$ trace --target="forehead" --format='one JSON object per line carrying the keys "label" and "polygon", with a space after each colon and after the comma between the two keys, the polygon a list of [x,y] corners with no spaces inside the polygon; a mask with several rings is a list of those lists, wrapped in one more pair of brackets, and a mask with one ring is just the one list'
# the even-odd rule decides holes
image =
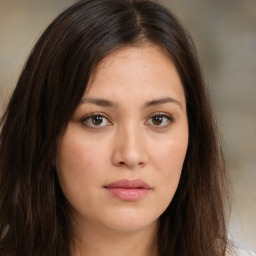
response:
{"label": "forehead", "polygon": [[99,96],[103,97],[126,96],[130,95],[132,99],[139,96],[148,96],[152,97],[152,94],[159,94],[159,96],[166,96],[165,94],[171,94],[185,101],[181,80],[175,66],[171,59],[163,49],[156,45],[144,45],[142,46],[131,46],[123,47],[113,52],[102,60],[98,66],[93,76],[85,93],[86,96]]}

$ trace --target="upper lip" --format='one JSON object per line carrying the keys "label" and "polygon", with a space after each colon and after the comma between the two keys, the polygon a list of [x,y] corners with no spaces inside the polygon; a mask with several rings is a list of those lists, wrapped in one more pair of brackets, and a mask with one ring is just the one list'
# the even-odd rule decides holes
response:
{"label": "upper lip", "polygon": [[103,187],[108,188],[125,188],[129,189],[136,188],[148,189],[152,189],[151,186],[142,180],[140,179],[121,179],[123,180],[118,180]]}

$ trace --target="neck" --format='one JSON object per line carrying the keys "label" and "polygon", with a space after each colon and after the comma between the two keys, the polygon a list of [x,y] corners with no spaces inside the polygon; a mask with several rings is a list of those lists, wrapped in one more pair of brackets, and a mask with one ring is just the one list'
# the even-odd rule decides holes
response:
{"label": "neck", "polygon": [[104,256],[108,255],[115,256],[128,256],[132,255],[141,256],[157,256],[157,248],[155,240],[156,236],[157,228],[157,222],[150,226],[135,232],[132,231],[128,232],[121,232],[117,231],[107,228],[98,228],[94,225],[90,227],[90,225],[83,226],[83,228],[76,229],[76,238],[74,248],[74,256]]}

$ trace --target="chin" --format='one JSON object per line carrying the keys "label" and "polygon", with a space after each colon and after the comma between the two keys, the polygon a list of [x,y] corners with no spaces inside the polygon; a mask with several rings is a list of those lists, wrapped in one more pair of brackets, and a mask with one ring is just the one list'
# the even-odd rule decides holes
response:
{"label": "chin", "polygon": [[123,233],[132,233],[149,228],[150,229],[156,227],[157,223],[157,218],[144,216],[133,215],[126,213],[127,214],[123,213],[117,217],[111,218],[107,220],[106,219],[105,225],[110,229],[111,229],[116,232]]}

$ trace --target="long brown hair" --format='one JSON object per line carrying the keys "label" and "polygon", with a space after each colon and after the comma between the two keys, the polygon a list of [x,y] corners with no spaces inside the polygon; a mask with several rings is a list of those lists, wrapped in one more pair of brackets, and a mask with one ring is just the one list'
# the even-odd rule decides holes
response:
{"label": "long brown hair", "polygon": [[148,0],[83,0],[75,4],[58,16],[48,27],[36,44],[21,74],[16,87],[1,121],[0,148],[0,255],[23,256],[70,256],[73,235],[70,227],[69,206],[59,186],[55,165],[59,138],[82,96],[90,78],[100,61],[111,52],[125,45],[138,45],[148,42],[161,46],[174,62],[182,81],[186,98],[189,127],[189,145],[179,185],[173,200],[165,212],[160,216],[157,240],[159,255],[178,256],[216,256],[225,254],[227,243],[224,208],[226,188],[225,179],[225,168],[220,146],[218,142],[217,130],[205,87],[193,42],[190,36],[173,15],[161,5]]}

